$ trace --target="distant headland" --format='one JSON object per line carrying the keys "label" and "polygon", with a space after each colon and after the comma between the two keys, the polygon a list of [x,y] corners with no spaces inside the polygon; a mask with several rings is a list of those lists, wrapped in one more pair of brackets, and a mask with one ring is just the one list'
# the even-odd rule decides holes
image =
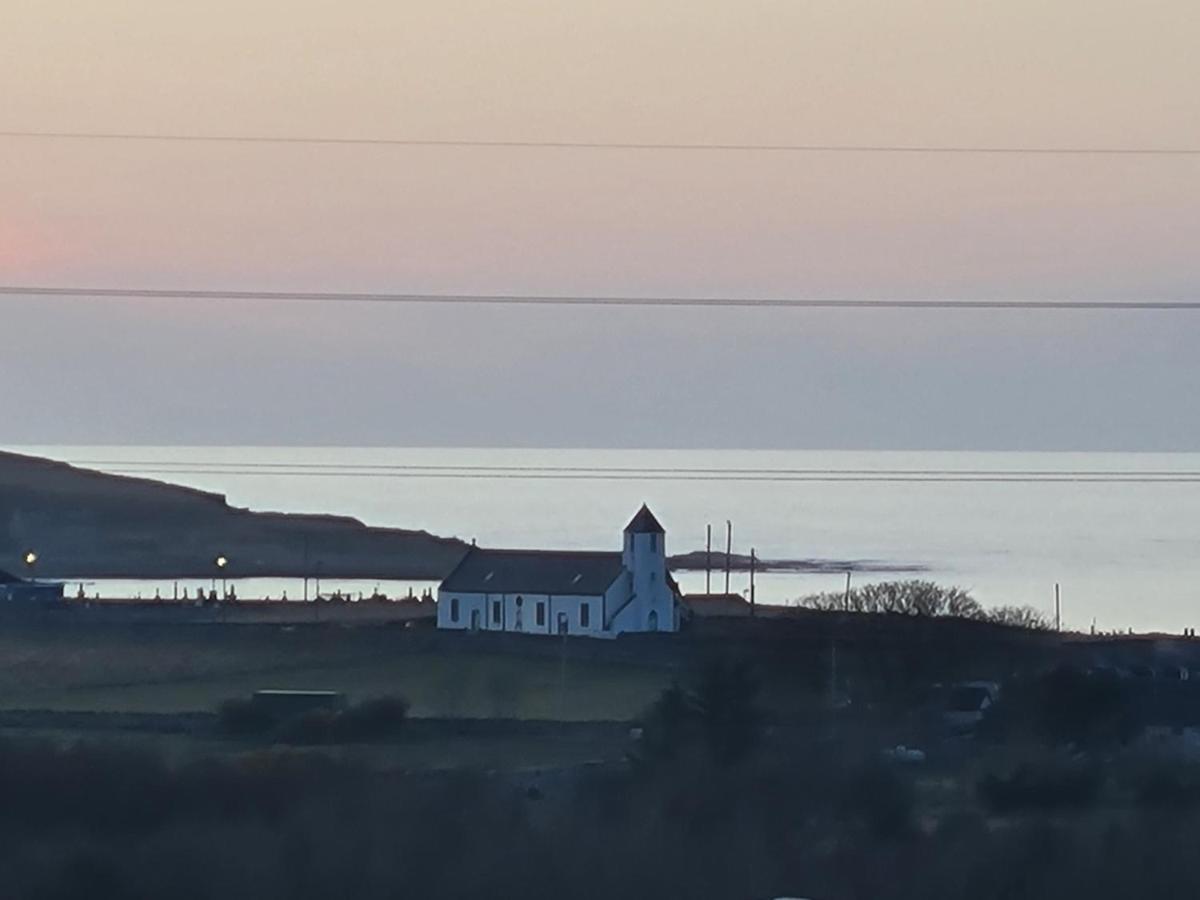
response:
{"label": "distant headland", "polygon": [[212,576],[216,557],[226,557],[228,577],[324,577],[435,580],[444,576],[461,558],[469,545],[460,540],[435,536],[423,531],[370,527],[351,517],[254,511],[230,506],[223,495],[144,478],[112,475],[38,457],[0,451],[0,569],[23,573],[26,552],[37,552],[37,576],[109,578],[205,577]]}

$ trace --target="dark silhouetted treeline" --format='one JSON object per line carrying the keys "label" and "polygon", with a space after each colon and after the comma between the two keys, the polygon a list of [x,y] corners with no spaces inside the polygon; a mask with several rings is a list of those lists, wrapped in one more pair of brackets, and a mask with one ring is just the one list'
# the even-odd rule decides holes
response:
{"label": "dark silhouetted treeline", "polygon": [[[975,900],[1197,896],[1200,873],[1191,863],[1200,799],[1192,774],[1133,778],[1133,800],[1108,814],[1096,796],[1080,793],[1046,813],[1020,799],[1020,790],[1054,783],[1055,772],[1028,770],[1018,788],[997,804],[1012,812],[997,829],[995,797],[937,809],[922,804],[912,770],[835,745],[812,747],[776,760],[757,752],[734,764],[685,747],[670,766],[594,768],[536,774],[383,773],[332,760],[321,751],[263,752],[180,766],[129,749],[0,742],[0,880],[6,900],[159,900],[291,900],[437,898],[629,898],[731,900],[791,895],[836,900]],[[1108,772],[1102,790],[1111,790],[1116,776]],[[1174,802],[1176,786],[1193,785]]]}
{"label": "dark silhouetted treeline", "polygon": [[984,607],[962,588],[942,586],[926,580],[913,579],[868,584],[842,592],[827,592],[805,596],[796,601],[797,606],[814,610],[880,614],[893,614],[930,617],[941,616],[989,622],[1001,625],[1034,630],[1047,630],[1052,626],[1049,618],[1042,612],[1031,606],[1010,606]]}

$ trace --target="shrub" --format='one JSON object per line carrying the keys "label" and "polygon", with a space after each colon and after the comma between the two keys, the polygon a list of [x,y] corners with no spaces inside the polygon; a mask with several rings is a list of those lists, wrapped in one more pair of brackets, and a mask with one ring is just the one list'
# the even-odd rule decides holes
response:
{"label": "shrub", "polygon": [[220,730],[226,734],[239,736],[263,734],[275,727],[277,723],[272,715],[259,705],[248,699],[231,699],[222,703],[218,711],[218,721]]}
{"label": "shrub", "polygon": [[1103,774],[1093,765],[1074,761],[1039,765],[1023,763],[1006,775],[990,773],[982,777],[977,784],[977,796],[990,812],[1001,814],[1027,810],[1074,809],[1086,808],[1095,804],[1104,781]]}
{"label": "shrub", "polygon": [[390,738],[399,733],[407,717],[409,706],[408,701],[398,695],[373,699],[340,710],[316,709],[281,719],[250,700],[232,699],[221,704],[218,715],[219,727],[224,734],[238,736],[268,736],[286,743],[311,744],[331,743],[341,741],[366,741]]}
{"label": "shrub", "polygon": [[279,725],[275,736],[284,743],[301,744],[317,744],[334,742],[337,737],[337,723],[339,714],[332,710],[314,709],[288,719]]}
{"label": "shrub", "polygon": [[407,716],[409,703],[401,697],[383,697],[357,704],[338,711],[322,709],[309,711],[282,724],[277,733],[278,739],[291,743],[313,744],[378,740],[393,737],[399,733]]}
{"label": "shrub", "polygon": [[712,759],[720,765],[731,765],[744,759],[755,749],[761,737],[764,717],[757,703],[759,680],[748,662],[717,660],[704,667],[692,690],[686,690],[675,683],[665,689],[640,720],[642,736],[634,756],[635,762],[650,764],[673,761],[689,746],[702,741]]}
{"label": "shrub", "polygon": [[910,832],[913,826],[916,801],[914,786],[909,778],[891,766],[873,761],[851,774],[846,796],[851,811],[878,837],[894,837]]}
{"label": "shrub", "polygon": [[335,730],[343,740],[372,740],[392,737],[399,733],[407,717],[409,709],[409,703],[401,697],[392,696],[374,699],[349,707],[337,717]]}
{"label": "shrub", "polygon": [[1191,809],[1200,804],[1200,775],[1195,766],[1161,763],[1148,769],[1137,778],[1134,785],[1134,794],[1137,803],[1143,806],[1164,809]]}
{"label": "shrub", "polygon": [[694,739],[696,731],[696,712],[690,695],[676,681],[665,689],[639,720],[641,734],[632,757],[635,763],[647,766],[675,761],[685,746]]}
{"label": "shrub", "polygon": [[1128,686],[1114,676],[1084,672],[1062,665],[1035,683],[1032,699],[1037,726],[1042,736],[1052,741],[1076,743],[1082,745],[1100,745],[1129,741],[1139,732],[1138,713]]}
{"label": "shrub", "polygon": [[748,661],[714,661],[704,669],[694,693],[694,704],[710,753],[717,762],[725,765],[739,762],[753,751],[761,738],[763,715],[757,704],[759,681]]}

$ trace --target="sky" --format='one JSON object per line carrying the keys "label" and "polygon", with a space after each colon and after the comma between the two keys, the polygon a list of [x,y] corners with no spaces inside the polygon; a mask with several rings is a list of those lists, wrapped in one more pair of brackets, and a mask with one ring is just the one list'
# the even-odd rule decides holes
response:
{"label": "sky", "polygon": [[[726,152],[78,141],[0,137],[0,285],[573,295],[1106,300],[1195,300],[1200,282],[1200,156],[1067,156]],[[1200,148],[1200,6],[1191,0],[964,3],[959,0],[493,2],[6,0],[0,15],[0,131],[651,143]],[[1200,450],[1200,418],[1189,412],[1200,387],[1200,312],[1108,312],[454,307],[51,298],[0,296],[0,443],[284,444],[983,449]]]}

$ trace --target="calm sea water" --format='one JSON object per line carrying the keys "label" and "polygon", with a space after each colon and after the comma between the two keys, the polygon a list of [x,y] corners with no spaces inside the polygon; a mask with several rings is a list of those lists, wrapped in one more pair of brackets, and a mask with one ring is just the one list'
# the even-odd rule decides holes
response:
{"label": "calm sea water", "polygon": [[[706,524],[713,523],[714,546],[723,546],[725,521],[732,521],[734,550],[764,557],[876,561],[885,567],[926,566],[924,577],[969,588],[984,604],[1031,604],[1051,612],[1056,581],[1061,585],[1066,626],[1176,631],[1200,624],[1200,454],[965,453],[198,447],[51,447],[11,448],[121,473],[146,475],[224,493],[232,504],[256,509],[349,514],[373,525],[418,528],[497,546],[618,549],[622,527],[643,501],[649,503],[666,527],[672,553],[704,548]],[[781,604],[803,594],[842,588],[844,574],[769,574],[757,579],[758,599]],[[257,586],[268,593],[298,596],[299,582]],[[679,577],[686,590],[703,589],[704,573],[684,573]],[[856,583],[913,575],[882,572],[854,575]],[[745,590],[748,577],[734,573],[731,589]],[[342,588],[369,592],[372,582]],[[151,597],[155,588],[146,583],[135,587]],[[402,586],[383,585],[392,594]]]}

